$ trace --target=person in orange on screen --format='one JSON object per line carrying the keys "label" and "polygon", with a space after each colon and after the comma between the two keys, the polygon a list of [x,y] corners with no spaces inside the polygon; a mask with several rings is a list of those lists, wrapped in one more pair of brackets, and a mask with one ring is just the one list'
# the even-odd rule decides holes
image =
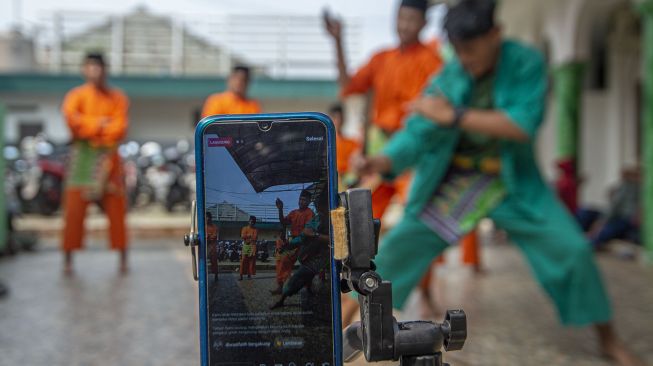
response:
{"label": "person in orange on screen", "polygon": [[253,114],[261,112],[261,108],[256,100],[248,98],[248,90],[250,78],[250,69],[245,66],[236,66],[233,69],[227,81],[227,90],[221,93],[216,93],[209,96],[205,101],[202,112],[202,118],[213,115],[234,114]]}
{"label": "person in orange on screen", "polygon": [[[378,153],[393,134],[402,127],[403,120],[407,114],[406,105],[418,97],[431,76],[439,70],[443,63],[438,53],[433,48],[420,42],[419,35],[426,23],[427,0],[403,0],[398,9],[396,21],[396,31],[400,42],[396,47],[379,51],[362,67],[352,75],[348,72],[343,48],[342,25],[340,21],[325,14],[324,19],[326,30],[334,40],[336,53],[341,97],[346,97],[350,95],[373,93],[373,98],[369,117],[372,124],[366,133],[366,155],[374,155]],[[399,177],[395,182],[382,182],[373,191],[373,211],[375,219],[382,216],[395,194],[405,197],[410,181],[410,174]]]}
{"label": "person in orange on screen", "polygon": [[251,275],[255,275],[256,271],[256,243],[258,236],[258,230],[255,226],[257,220],[255,216],[250,216],[249,221],[249,225],[242,228],[241,231],[241,236],[243,243],[241,255],[240,268],[239,274],[240,274],[239,280],[242,280],[245,273],[249,279]]}
{"label": "person in orange on screen", "polygon": [[82,73],[86,82],[67,93],[62,104],[62,113],[72,135],[71,157],[67,169],[63,206],[64,212],[64,224],[61,247],[64,253],[64,273],[71,274],[73,270],[73,251],[83,249],[84,223],[87,205],[94,202],[99,204],[108,217],[110,248],[120,252],[120,272],[127,273],[127,239],[125,219],[126,215],[126,200],[122,162],[117,150],[118,144],[126,135],[128,124],[128,99],[120,90],[110,87],[106,80],[106,67],[103,56],[97,53],[88,53],[85,58],[82,67]]}
{"label": "person in orange on screen", "polygon": [[[285,282],[290,276],[294,262],[288,261],[288,256],[294,255],[294,251],[289,251],[284,248],[288,243],[286,236],[286,230],[285,226],[280,231],[277,239],[275,243],[275,270],[277,283],[278,287],[282,287]],[[278,289],[269,291],[274,294],[280,293]]]}
{"label": "person in orange on screen", "polygon": [[211,212],[206,212],[206,242],[208,250],[211,267],[211,271],[214,275],[217,281],[218,267],[218,247],[217,249],[218,241],[219,229],[213,220]]}
{"label": "person in orange on screen", "polygon": [[[314,212],[308,206],[312,200],[312,195],[308,190],[303,190],[300,194],[298,205],[298,209],[293,210],[286,216],[283,215],[283,209],[284,205],[283,201],[277,198],[275,203],[278,210],[279,218],[281,225],[290,225],[291,231],[289,241],[301,235],[305,226],[314,217]],[[273,294],[281,294],[283,287],[285,281],[290,277],[293,267],[297,260],[298,248],[285,250],[278,263],[277,282],[277,288],[270,291]]]}

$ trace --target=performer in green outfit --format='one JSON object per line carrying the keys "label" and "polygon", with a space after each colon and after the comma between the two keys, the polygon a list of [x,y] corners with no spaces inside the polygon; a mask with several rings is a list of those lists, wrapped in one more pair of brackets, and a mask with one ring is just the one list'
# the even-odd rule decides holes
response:
{"label": "performer in green outfit", "polygon": [[[589,244],[576,223],[542,179],[535,162],[534,144],[538,128],[543,120],[547,87],[546,63],[538,52],[517,42],[502,39],[500,28],[494,24],[494,0],[463,0],[449,10],[444,25],[457,55],[432,82],[421,97],[410,105],[413,114],[406,122],[405,127],[392,138],[381,155],[359,161],[360,171],[380,173],[392,178],[413,167],[415,175],[403,220],[384,237],[376,261],[378,271],[384,279],[392,281],[394,307],[400,308],[428,268],[433,259],[475,226],[482,217],[490,217],[498,227],[507,231],[512,241],[524,252],[538,281],[555,304],[562,323],[566,325],[595,325],[599,335],[602,352],[620,365],[640,365],[638,361],[618,339],[610,323],[612,317],[611,308]],[[343,319],[348,315],[343,305]]]}

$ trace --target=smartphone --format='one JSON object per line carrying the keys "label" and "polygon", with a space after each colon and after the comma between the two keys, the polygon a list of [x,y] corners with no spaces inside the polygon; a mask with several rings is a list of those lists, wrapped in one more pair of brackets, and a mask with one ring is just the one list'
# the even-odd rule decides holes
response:
{"label": "smartphone", "polygon": [[198,266],[201,358],[202,365],[300,366],[338,366],[342,364],[339,275],[333,258],[329,211],[336,203],[335,131],[331,119],[320,113],[288,113],[284,114],[232,115],[206,117],[198,124],[195,135],[196,148],[198,225],[200,238]]}

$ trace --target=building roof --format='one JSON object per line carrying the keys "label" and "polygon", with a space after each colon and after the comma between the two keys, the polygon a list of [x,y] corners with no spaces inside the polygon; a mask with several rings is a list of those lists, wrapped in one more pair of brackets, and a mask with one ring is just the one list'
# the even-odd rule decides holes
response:
{"label": "building roof", "polygon": [[[121,89],[131,97],[164,98],[182,98],[186,99],[203,98],[210,94],[220,90],[224,90],[226,86],[226,79],[219,77],[185,77],[121,76],[109,77],[110,84]],[[337,97],[338,87],[335,82],[326,80],[284,80],[265,78],[257,78],[252,81],[250,92],[253,98],[262,99],[332,100]],[[46,74],[30,73],[15,73],[13,74],[0,74],[0,94],[9,94],[62,95],[72,88],[79,85],[84,81],[77,75]]]}
{"label": "building roof", "polygon": [[235,221],[248,222],[251,214],[242,210],[235,205],[227,202],[222,202],[224,203],[219,203],[210,207],[209,210],[213,213],[217,212],[217,215],[212,216],[218,221]]}
{"label": "building roof", "polygon": [[[226,148],[229,153],[246,177],[256,192],[261,192],[271,187],[294,184],[309,183],[315,183],[327,177],[326,164],[327,141],[324,126],[317,122],[309,124],[304,124],[300,130],[292,129],[287,123],[277,126],[276,130],[283,129],[276,134],[261,134],[259,130],[248,125],[236,124],[227,124],[220,127],[220,132],[226,136],[239,136],[245,141],[240,144],[234,144]],[[315,136],[316,140],[310,143],[306,143],[309,136]],[[279,140],[279,136],[283,136],[282,141]]]}
{"label": "building roof", "polygon": [[233,56],[228,51],[189,31],[187,27],[173,20],[174,15],[170,16],[155,15],[142,6],[125,15],[111,17],[104,15],[94,21],[91,15],[88,21],[87,16],[75,17],[76,13],[67,13],[59,18],[66,22],[60,27],[63,29],[81,27],[75,33],[62,35],[61,58],[56,58],[52,53],[44,53],[50,56],[45,58],[45,69],[73,73],[78,70],[86,53],[90,51],[106,53],[111,74],[124,75],[211,75],[215,76],[228,74],[232,65],[242,63],[242,59]]}

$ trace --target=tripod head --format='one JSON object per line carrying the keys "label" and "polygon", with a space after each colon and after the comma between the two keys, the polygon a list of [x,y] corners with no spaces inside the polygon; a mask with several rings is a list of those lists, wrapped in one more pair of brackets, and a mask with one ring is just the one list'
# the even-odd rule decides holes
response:
{"label": "tripod head", "polygon": [[461,349],[466,339],[466,314],[461,310],[448,310],[443,323],[420,321],[397,322],[392,313],[392,294],[391,283],[383,280],[375,270],[373,260],[377,253],[380,221],[372,218],[371,192],[366,189],[351,189],[340,194],[340,206],[331,212],[334,237],[334,257],[342,262],[341,275],[341,289],[343,293],[357,291],[359,300],[361,320],[345,328],[343,337],[345,362],[351,362],[363,352],[368,362],[387,360],[399,360],[402,366],[438,366],[443,365],[441,350],[451,351]]}

